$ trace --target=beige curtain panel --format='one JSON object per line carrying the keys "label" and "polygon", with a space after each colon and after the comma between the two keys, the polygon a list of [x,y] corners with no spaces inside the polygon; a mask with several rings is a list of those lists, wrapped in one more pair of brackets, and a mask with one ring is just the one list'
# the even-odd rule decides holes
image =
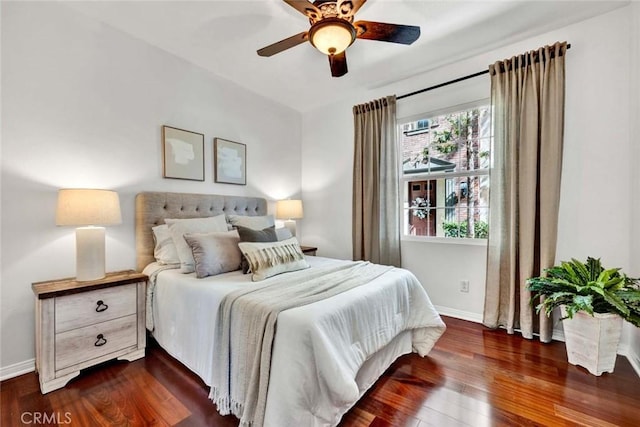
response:
{"label": "beige curtain panel", "polygon": [[389,96],[353,107],[354,121],[354,154],[352,239],[354,260],[364,260],[387,265],[400,266],[400,238],[399,173],[396,128],[396,96]]}
{"label": "beige curtain panel", "polygon": [[522,336],[531,339],[536,331],[543,342],[551,341],[552,323],[543,313],[536,315],[534,306],[530,305],[530,293],[526,288],[526,278],[542,275],[543,269],[553,266],[555,259],[562,159],[564,116],[566,43],[557,43],[490,65],[492,107],[494,111],[494,155],[491,173],[490,214],[490,229],[488,250],[484,325],[493,328],[503,326],[511,333],[520,328]]}

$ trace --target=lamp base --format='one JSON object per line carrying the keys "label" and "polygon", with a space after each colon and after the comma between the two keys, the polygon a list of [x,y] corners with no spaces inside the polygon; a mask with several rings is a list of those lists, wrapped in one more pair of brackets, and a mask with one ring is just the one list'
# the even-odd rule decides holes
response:
{"label": "lamp base", "polygon": [[296,235],[296,221],[294,220],[285,220],[284,223],[284,227],[288,229],[291,233],[294,238]]}
{"label": "lamp base", "polygon": [[76,229],[76,281],[87,281],[100,279],[105,277],[105,227],[80,227]]}

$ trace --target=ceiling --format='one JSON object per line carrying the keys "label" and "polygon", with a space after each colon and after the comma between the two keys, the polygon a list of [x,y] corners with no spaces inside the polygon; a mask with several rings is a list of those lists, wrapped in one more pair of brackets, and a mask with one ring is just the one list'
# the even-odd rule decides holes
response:
{"label": "ceiling", "polygon": [[258,56],[255,50],[310,28],[308,18],[280,0],[176,1],[84,1],[67,3],[69,7],[184,59],[252,91],[302,112],[330,103],[343,96],[402,80],[442,65],[598,15],[625,5],[629,1],[434,1],[370,0],[357,12],[356,19],[421,26],[421,37],[410,46],[359,39],[347,50],[349,73],[339,78],[331,78],[327,57],[306,43],[268,58]]}

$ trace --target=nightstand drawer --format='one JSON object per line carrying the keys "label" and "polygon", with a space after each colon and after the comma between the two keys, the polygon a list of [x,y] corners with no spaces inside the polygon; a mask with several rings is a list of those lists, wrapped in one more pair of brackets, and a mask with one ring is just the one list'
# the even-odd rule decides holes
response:
{"label": "nightstand drawer", "polygon": [[137,305],[136,283],[125,285],[71,295],[56,297],[55,302],[55,332],[59,333],[136,313]]}
{"label": "nightstand drawer", "polygon": [[93,325],[56,334],[55,339],[55,369],[58,370],[108,354],[129,347],[135,347],[137,343],[137,315],[133,314],[128,316]]}

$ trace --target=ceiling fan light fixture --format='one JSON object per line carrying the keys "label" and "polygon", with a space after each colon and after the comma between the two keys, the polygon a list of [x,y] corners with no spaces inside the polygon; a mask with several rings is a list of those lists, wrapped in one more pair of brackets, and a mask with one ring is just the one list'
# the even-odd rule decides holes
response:
{"label": "ceiling fan light fixture", "polygon": [[325,18],[312,26],[309,32],[309,38],[313,46],[321,52],[327,55],[335,55],[342,52],[353,43],[356,37],[356,31],[352,24],[340,18]]}

